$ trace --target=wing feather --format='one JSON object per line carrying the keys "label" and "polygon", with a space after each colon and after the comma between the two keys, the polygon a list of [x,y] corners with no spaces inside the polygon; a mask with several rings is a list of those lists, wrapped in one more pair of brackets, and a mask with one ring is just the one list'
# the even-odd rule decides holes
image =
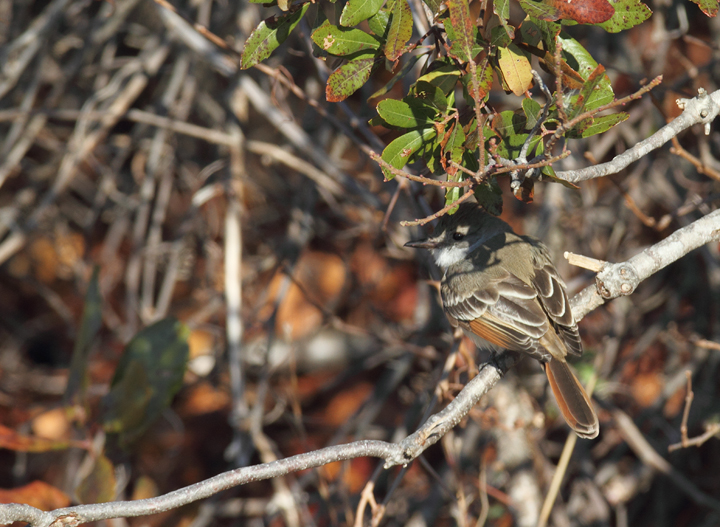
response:
{"label": "wing feather", "polygon": [[488,283],[464,297],[456,294],[444,282],[442,289],[444,307],[454,325],[460,325],[469,336],[478,336],[482,340],[472,339],[481,346],[483,340],[499,347],[515,351],[521,351],[532,355],[541,360],[548,360],[551,356],[539,347],[538,341],[549,329],[548,319],[537,300],[537,294],[532,287],[510,273],[504,273]]}
{"label": "wing feather", "polygon": [[531,282],[538,295],[538,300],[552,322],[555,329],[565,344],[568,353],[578,356],[582,355],[583,349],[577,325],[574,319],[564,283],[544,250],[540,256],[536,256],[534,263],[535,273]]}

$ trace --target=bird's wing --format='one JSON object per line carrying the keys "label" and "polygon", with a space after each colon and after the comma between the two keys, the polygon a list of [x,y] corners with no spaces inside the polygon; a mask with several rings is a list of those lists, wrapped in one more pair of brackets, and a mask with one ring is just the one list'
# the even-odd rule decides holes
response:
{"label": "bird's wing", "polygon": [[582,355],[583,349],[577,326],[573,316],[564,283],[546,254],[542,257],[536,256],[534,263],[535,273],[532,279],[532,286],[537,292],[538,300],[552,322],[558,334],[565,343],[568,353],[578,356]]}
{"label": "bird's wing", "polygon": [[506,349],[528,353],[541,360],[549,360],[551,356],[538,345],[539,339],[545,335],[549,328],[548,318],[538,301],[536,290],[508,271],[504,272],[468,295],[460,295],[453,293],[446,283],[442,288],[443,304],[448,315],[467,332],[474,334],[495,345]]}

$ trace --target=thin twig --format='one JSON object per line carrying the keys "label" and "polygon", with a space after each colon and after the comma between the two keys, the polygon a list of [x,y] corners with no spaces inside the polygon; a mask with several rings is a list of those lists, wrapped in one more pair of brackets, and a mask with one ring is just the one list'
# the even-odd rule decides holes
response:
{"label": "thin twig", "polygon": [[687,382],[685,403],[680,431],[681,433],[681,442],[674,444],[668,446],[668,451],[671,452],[683,448],[687,448],[690,446],[700,446],[708,440],[720,432],[720,423],[715,423],[708,425],[704,434],[691,439],[688,438],[688,428],[687,424],[691,405],[694,398],[694,393],[692,390],[692,370],[685,370]]}
{"label": "thin twig", "polygon": [[631,101],[639,99],[643,95],[651,90],[662,82],[662,74],[632,94],[620,99],[617,99],[609,103],[594,109],[584,112],[569,120],[564,119],[551,138],[546,146],[548,152],[552,151],[555,143],[569,130],[582,121],[604,111],[620,106],[623,106]]}
{"label": "thin twig", "polygon": [[677,155],[693,164],[698,172],[707,176],[717,181],[720,181],[720,173],[712,168],[706,165],[700,160],[682,147],[676,136],[672,138],[673,147],[670,148],[670,153]]}
{"label": "thin twig", "polygon": [[641,460],[645,464],[666,475],[675,486],[698,504],[708,507],[716,511],[720,511],[720,501],[704,493],[691,481],[671,465],[668,461],[658,454],[646,439],[630,417],[617,408],[612,413],[621,435],[630,447]]}
{"label": "thin twig", "polygon": [[466,188],[472,186],[475,182],[467,180],[460,182],[444,181],[440,181],[410,174],[394,167],[382,159],[382,157],[373,151],[368,155],[384,169],[390,171],[393,175],[406,178],[410,180],[422,183],[428,185],[438,186],[444,188],[449,188],[453,187]]}
{"label": "thin twig", "polygon": [[473,192],[467,192],[459,198],[450,204],[444,207],[435,213],[425,218],[412,221],[402,221],[399,223],[403,226],[415,226],[424,225],[437,218],[441,217],[449,211],[456,207],[461,203],[473,196]]}

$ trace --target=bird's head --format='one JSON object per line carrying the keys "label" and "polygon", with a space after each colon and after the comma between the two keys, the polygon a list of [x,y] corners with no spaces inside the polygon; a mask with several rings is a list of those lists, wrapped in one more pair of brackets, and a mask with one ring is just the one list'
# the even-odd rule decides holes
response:
{"label": "bird's head", "polygon": [[439,221],[432,235],[425,239],[411,241],[405,244],[406,247],[417,248],[424,248],[430,250],[438,266],[442,268],[447,268],[461,261],[488,240],[500,233],[512,230],[507,223],[483,210],[476,202],[463,202],[454,215],[445,215]]}

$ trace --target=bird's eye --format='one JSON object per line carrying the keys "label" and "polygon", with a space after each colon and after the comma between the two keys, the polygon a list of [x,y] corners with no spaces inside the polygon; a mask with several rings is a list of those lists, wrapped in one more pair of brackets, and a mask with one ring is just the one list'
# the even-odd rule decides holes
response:
{"label": "bird's eye", "polygon": [[453,235],[453,239],[457,241],[461,240],[463,239],[465,235],[463,233],[459,232],[455,232]]}

